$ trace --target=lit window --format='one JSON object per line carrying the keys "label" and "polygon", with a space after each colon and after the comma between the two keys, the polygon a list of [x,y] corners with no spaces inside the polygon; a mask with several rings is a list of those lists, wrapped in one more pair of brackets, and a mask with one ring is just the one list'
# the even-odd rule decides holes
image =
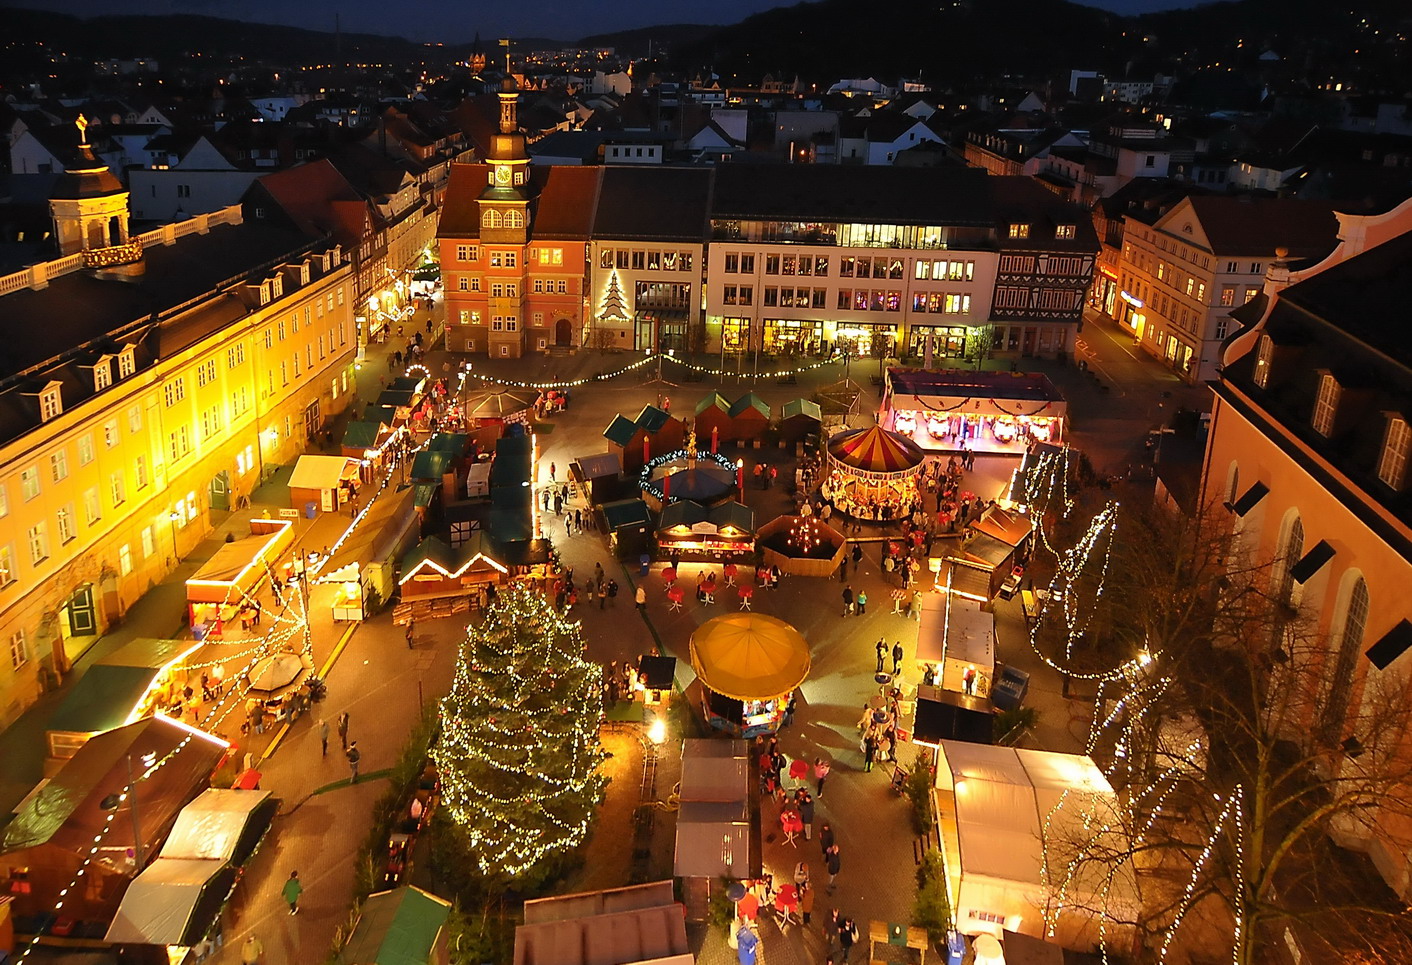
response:
{"label": "lit window", "polygon": [[1311,422],[1315,431],[1326,437],[1330,435],[1334,426],[1334,420],[1341,392],[1341,388],[1336,379],[1329,373],[1324,373],[1320,379],[1313,415]]}
{"label": "lit window", "polygon": [[1028,239],[1031,225],[1023,223],[1011,223],[1009,226],[1008,236],[1012,239]]}
{"label": "lit window", "polygon": [[58,483],[67,477],[69,473],[67,463],[67,454],[65,449],[60,449],[50,454],[51,476],[53,482]]}
{"label": "lit window", "polygon": [[1409,443],[1412,439],[1412,430],[1405,419],[1400,416],[1393,416],[1388,420],[1377,470],[1378,478],[1387,485],[1398,490],[1402,488],[1405,478],[1408,457]]}
{"label": "lit window", "polygon": [[93,461],[94,457],[94,447],[92,434],[81,436],[77,443],[78,456],[80,466],[86,465]]}
{"label": "lit window", "polygon": [[1268,334],[1263,334],[1260,339],[1257,350],[1257,356],[1253,376],[1253,380],[1258,387],[1265,389],[1268,385],[1274,348],[1273,341]]}
{"label": "lit window", "polygon": [[57,384],[46,388],[40,394],[41,421],[48,421],[58,416],[62,411],[62,404],[60,388]]}
{"label": "lit window", "polygon": [[30,466],[21,471],[22,494],[25,501],[29,501],[39,494],[40,490],[39,472],[36,467]]}
{"label": "lit window", "polygon": [[94,383],[95,391],[100,391],[106,388],[112,384],[112,371],[111,360],[108,358],[102,358],[94,365]]}
{"label": "lit window", "polygon": [[10,640],[10,655],[13,669],[17,670],[26,664],[30,659],[25,636],[23,629],[17,629],[12,634]]}
{"label": "lit window", "polygon": [[122,350],[118,357],[119,377],[125,377],[132,375],[135,370],[135,356],[133,348],[129,347]]}

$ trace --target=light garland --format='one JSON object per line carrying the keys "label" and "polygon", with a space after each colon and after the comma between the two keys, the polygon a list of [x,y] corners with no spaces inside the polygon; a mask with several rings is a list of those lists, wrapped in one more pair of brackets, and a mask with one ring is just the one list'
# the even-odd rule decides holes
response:
{"label": "light garland", "polygon": [[[668,361],[700,373],[720,378],[732,377],[739,378],[755,377],[728,371],[724,367],[710,368],[692,363],[669,354],[650,355],[613,371],[603,372],[579,379],[538,382],[521,381],[481,373],[476,376],[483,381],[520,388],[535,390],[559,389],[580,387],[593,382],[607,381],[655,362]],[[769,376],[788,377],[806,373],[839,361],[840,356],[832,355],[828,359],[790,369],[764,373]],[[470,372],[467,368],[462,374],[462,385]]]}
{"label": "light garland", "polygon": [[511,583],[486,612],[482,625],[467,627],[450,693],[440,703],[442,737],[432,752],[442,780],[444,804],[472,850],[482,873],[519,877],[549,855],[570,850],[582,842],[608,781],[599,768],[604,756],[598,741],[600,667],[585,660],[580,624],[567,620],[534,588]]}
{"label": "light garland", "polygon": [[[1102,681],[1112,679],[1122,673],[1122,667],[1101,673],[1079,672],[1070,665],[1075,645],[1088,630],[1098,598],[1102,596],[1116,530],[1118,504],[1111,500],[1091,523],[1089,528],[1074,547],[1058,554],[1058,566],[1049,586],[1047,597],[1038,618],[1031,624],[1029,638],[1033,651],[1051,668],[1072,678]],[[1063,619],[1064,655],[1062,664],[1045,653],[1038,641],[1040,629],[1056,608]],[[1093,599],[1079,612],[1083,602],[1079,592],[1081,580],[1092,572],[1091,562],[1102,545],[1101,561],[1095,565]]]}
{"label": "light garland", "polygon": [[[658,481],[653,480],[652,475],[656,470],[676,462],[692,460],[692,453],[686,448],[655,457],[647,462],[639,475],[638,487],[643,493],[651,496],[660,501],[666,502],[667,498],[664,486]],[[738,467],[722,454],[705,451],[696,451],[694,460],[712,462],[731,475],[733,485]]]}

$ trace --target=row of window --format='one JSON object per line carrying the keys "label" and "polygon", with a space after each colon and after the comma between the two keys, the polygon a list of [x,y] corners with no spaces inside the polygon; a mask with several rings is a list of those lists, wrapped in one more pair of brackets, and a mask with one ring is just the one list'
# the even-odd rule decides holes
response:
{"label": "row of window", "polygon": [[1079,309],[1083,296],[1082,292],[1076,290],[1047,288],[1035,289],[1013,286],[998,286],[995,292],[995,308],[1013,310],[1072,311]]}
{"label": "row of window", "polygon": [[[566,294],[570,292],[568,278],[536,278],[531,280],[531,291],[537,294]],[[491,282],[489,296],[499,298],[505,297],[514,298],[519,297],[519,284],[515,282]],[[481,276],[461,275],[456,280],[456,291],[478,293],[484,289]]]}
{"label": "row of window", "polygon": [[663,251],[636,249],[604,248],[599,251],[599,266],[604,269],[615,268],[623,270],[678,271],[691,271],[693,267],[693,256],[691,252],[681,251]]}

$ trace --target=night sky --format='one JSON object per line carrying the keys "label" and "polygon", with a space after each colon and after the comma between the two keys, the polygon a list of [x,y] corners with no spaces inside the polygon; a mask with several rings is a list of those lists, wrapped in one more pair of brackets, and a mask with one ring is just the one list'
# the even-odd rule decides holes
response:
{"label": "night sky", "polygon": [[[318,0],[129,0],[115,3],[110,0],[18,0],[12,5],[88,16],[119,13],[144,14],[187,13],[327,30],[333,30],[335,10],[341,14],[344,31],[399,35],[420,41],[465,42],[478,31],[484,40],[505,35],[545,37],[568,40],[599,33],[663,23],[733,23],[750,14],[784,4],[777,0],[623,0],[609,3],[556,0],[510,0],[501,4],[480,0]],[[1192,5],[1192,0],[1096,0],[1090,4],[1123,13],[1135,13]]]}

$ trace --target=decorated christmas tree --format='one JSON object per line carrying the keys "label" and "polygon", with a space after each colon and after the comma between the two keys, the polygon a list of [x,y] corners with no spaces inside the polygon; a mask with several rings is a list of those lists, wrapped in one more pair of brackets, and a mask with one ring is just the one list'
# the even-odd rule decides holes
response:
{"label": "decorated christmas tree", "polygon": [[585,660],[579,623],[566,621],[539,592],[513,585],[500,593],[480,626],[469,626],[460,653],[451,691],[440,703],[442,738],[432,752],[442,779],[444,807],[484,876],[520,878],[545,859],[570,851],[583,842],[607,781],[599,768],[603,757],[598,740],[600,667]]}
{"label": "decorated christmas tree", "polygon": [[623,297],[623,293],[615,269],[610,275],[608,286],[603,297],[598,316],[600,320],[626,320],[629,316]]}

